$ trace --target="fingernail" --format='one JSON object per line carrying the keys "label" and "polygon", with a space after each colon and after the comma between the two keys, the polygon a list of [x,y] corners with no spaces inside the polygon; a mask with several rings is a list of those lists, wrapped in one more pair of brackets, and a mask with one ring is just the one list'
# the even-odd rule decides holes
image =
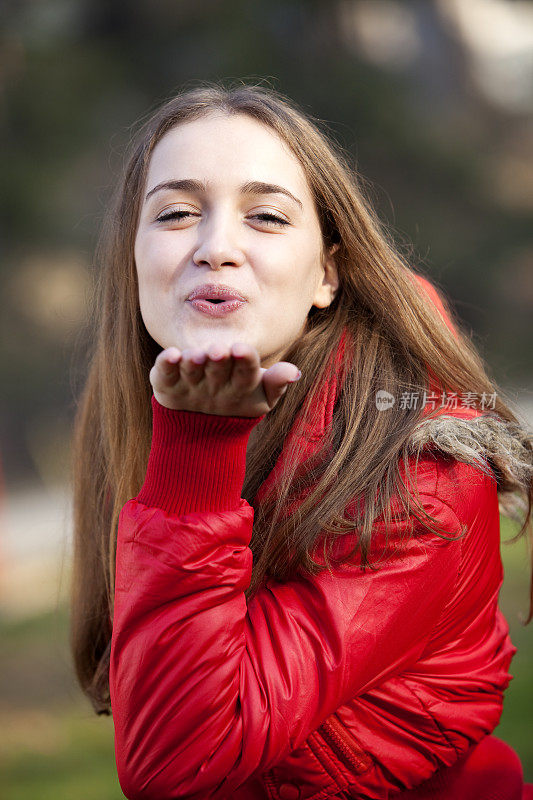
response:
{"label": "fingernail", "polygon": [[174,351],[172,352],[167,354],[166,357],[166,361],[173,364],[177,363],[181,358],[181,352],[179,351]]}
{"label": "fingernail", "polygon": [[298,370],[298,372],[297,376],[290,380],[289,382],[295,382],[301,378],[302,374],[300,370]]}

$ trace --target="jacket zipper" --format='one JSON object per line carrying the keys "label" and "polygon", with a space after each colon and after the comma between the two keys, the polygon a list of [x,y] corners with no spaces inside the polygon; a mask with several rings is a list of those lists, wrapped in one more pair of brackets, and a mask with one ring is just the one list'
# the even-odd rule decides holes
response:
{"label": "jacket zipper", "polygon": [[370,758],[347,732],[344,727],[335,716],[331,716],[328,720],[321,725],[319,729],[323,736],[340,759],[347,763],[358,773],[365,771],[372,763]]}

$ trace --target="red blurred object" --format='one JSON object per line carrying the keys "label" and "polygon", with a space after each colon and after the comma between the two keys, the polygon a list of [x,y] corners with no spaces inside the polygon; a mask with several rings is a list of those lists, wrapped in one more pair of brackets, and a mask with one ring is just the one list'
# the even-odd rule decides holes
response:
{"label": "red blurred object", "polygon": [[506,743],[494,736],[487,736],[464,757],[454,765],[444,770],[440,770],[431,778],[413,790],[390,796],[403,800],[533,800],[533,784],[524,784],[522,766],[519,758],[515,751]]}

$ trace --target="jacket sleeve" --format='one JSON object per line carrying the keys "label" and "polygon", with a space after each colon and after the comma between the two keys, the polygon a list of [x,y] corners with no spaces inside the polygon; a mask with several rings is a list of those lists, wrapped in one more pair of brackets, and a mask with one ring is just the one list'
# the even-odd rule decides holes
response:
{"label": "jacket sleeve", "polygon": [[[251,578],[253,508],[241,498],[248,434],[260,418],[249,419],[164,409],[153,399],[153,439],[145,483],[139,495],[124,506],[119,521],[110,677],[117,768],[121,787],[129,800],[205,799],[226,797],[255,773],[259,775],[298,746],[340,705],[415,662],[420,655],[452,592],[459,570],[461,542],[420,531],[413,537],[405,537],[406,530],[399,525],[389,539],[387,554],[377,570],[363,570],[355,563],[283,583],[268,580],[248,604],[244,595]],[[437,496],[438,471],[430,461],[418,486],[423,507],[454,536],[463,527],[455,512]]]}

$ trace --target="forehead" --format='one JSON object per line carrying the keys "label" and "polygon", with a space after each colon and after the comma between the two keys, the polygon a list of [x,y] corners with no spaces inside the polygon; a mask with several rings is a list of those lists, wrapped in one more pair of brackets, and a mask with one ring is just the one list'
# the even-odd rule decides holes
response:
{"label": "forehead", "polygon": [[151,156],[146,184],[148,189],[165,179],[192,178],[203,180],[213,185],[242,183],[247,179],[281,184],[298,193],[302,200],[311,200],[311,195],[303,168],[295,155],[275,131],[264,124],[244,114],[229,115],[220,113],[211,113],[199,119],[182,123],[169,130],[156,145]]}

